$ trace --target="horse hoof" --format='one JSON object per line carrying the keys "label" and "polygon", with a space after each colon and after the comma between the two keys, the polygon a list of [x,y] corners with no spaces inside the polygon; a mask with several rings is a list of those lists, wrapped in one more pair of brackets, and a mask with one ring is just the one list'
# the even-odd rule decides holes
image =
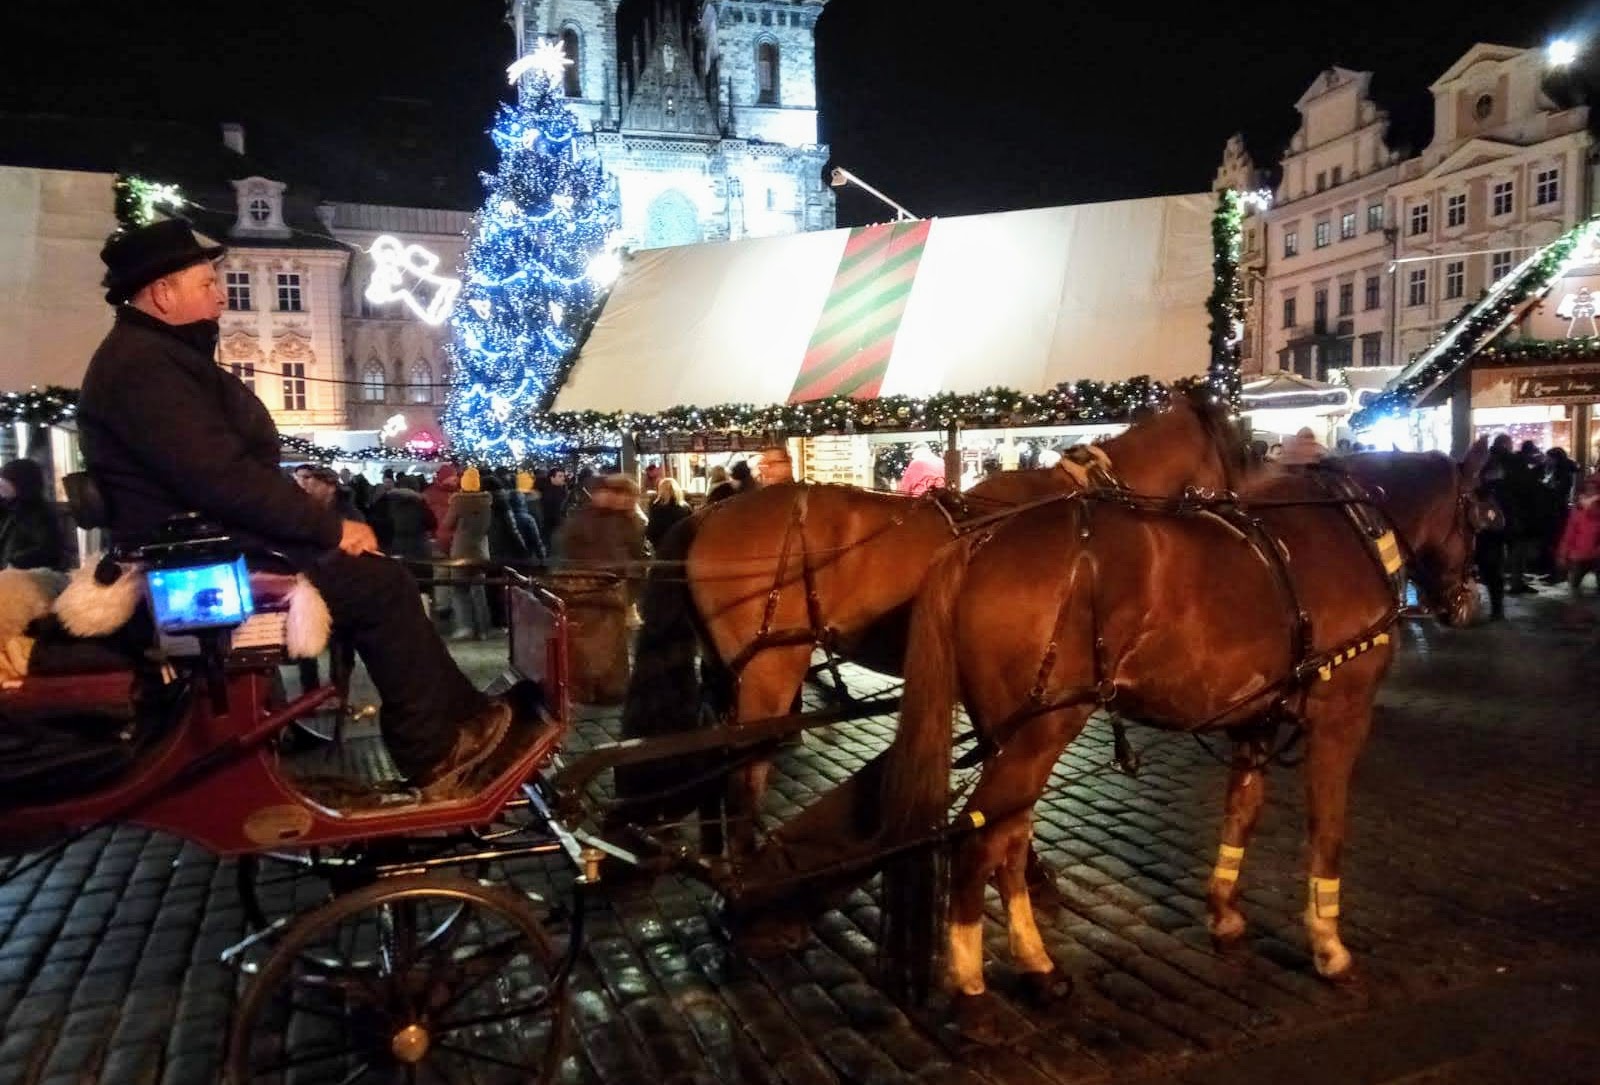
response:
{"label": "horse hoof", "polygon": [[999,1006],[995,998],[987,992],[974,995],[958,993],[952,999],[954,1025],[957,1033],[969,1041],[986,1046],[1000,1044],[1004,1038],[1000,1024]]}
{"label": "horse hoof", "polygon": [[1072,978],[1057,970],[1046,972],[1028,972],[1021,975],[1019,983],[1019,993],[1022,999],[1033,1008],[1044,1009],[1071,997],[1075,986]]}
{"label": "horse hoof", "polygon": [[1340,947],[1334,950],[1314,952],[1314,964],[1320,977],[1331,984],[1345,986],[1354,983],[1356,978],[1356,971],[1353,965],[1353,959],[1348,951]]}

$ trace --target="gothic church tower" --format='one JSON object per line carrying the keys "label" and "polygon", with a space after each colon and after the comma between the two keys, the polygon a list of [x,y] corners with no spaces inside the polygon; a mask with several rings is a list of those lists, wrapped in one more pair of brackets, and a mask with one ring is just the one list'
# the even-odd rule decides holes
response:
{"label": "gothic church tower", "polygon": [[617,184],[625,243],[644,248],[833,228],[835,221],[833,193],[822,179],[829,149],[818,142],[814,28],[827,0],[512,0],[512,19],[518,28],[520,52],[530,51],[540,39],[560,40],[575,62],[567,80],[570,103],[590,132],[589,143]]}

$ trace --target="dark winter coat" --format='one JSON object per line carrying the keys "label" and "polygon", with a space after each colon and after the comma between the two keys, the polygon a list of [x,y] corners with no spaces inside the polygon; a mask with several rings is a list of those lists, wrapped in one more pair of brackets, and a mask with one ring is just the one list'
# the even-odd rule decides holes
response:
{"label": "dark winter coat", "polygon": [[385,553],[410,560],[425,561],[431,557],[431,539],[439,524],[431,508],[419,493],[403,487],[392,487],[374,501],[370,517],[381,547]]}
{"label": "dark winter coat", "polygon": [[730,480],[725,480],[712,486],[707,494],[706,500],[708,504],[714,504],[733,497],[739,492],[737,485]]}
{"label": "dark winter coat", "polygon": [[80,394],[78,424],[84,462],[106,501],[112,536],[119,540],[145,538],[173,516],[194,511],[220,524],[247,543],[308,555],[336,548],[342,535],[341,520],[334,510],[321,506],[279,470],[279,436],[265,405],[236,377],[213,361],[218,327],[213,321],[173,327],[126,305],[89,363]]}
{"label": "dark winter coat", "polygon": [[543,525],[546,537],[552,540],[558,532],[565,518],[569,489],[566,485],[557,485],[552,483],[546,485],[539,495],[543,514]]}
{"label": "dark winter coat", "polygon": [[529,556],[529,547],[514,519],[507,493],[495,480],[485,480],[486,489],[491,498],[491,515],[488,533],[488,548],[491,559],[495,561],[507,561],[524,560]]}
{"label": "dark winter coat", "polygon": [[35,461],[23,459],[10,462],[0,469],[0,476],[10,483],[15,493],[0,515],[0,567],[27,569],[40,568],[61,569],[65,564],[65,550],[61,528],[55,507],[46,498],[43,470]]}
{"label": "dark winter coat", "polygon": [[459,491],[451,496],[445,521],[441,526],[441,534],[448,533],[451,539],[450,558],[473,558],[484,561],[489,560],[488,536],[491,524],[493,505],[489,493],[481,491]]}
{"label": "dark winter coat", "polygon": [[577,510],[566,521],[554,539],[554,553],[558,558],[574,562],[590,570],[615,564],[617,572],[625,572],[627,563],[645,560],[647,555],[642,525],[633,509],[615,509],[598,507],[591,504]]}
{"label": "dark winter coat", "polygon": [[692,515],[692,511],[687,505],[676,502],[652,501],[648,509],[648,521],[645,532],[646,539],[654,550],[659,550],[662,541],[673,526]]}
{"label": "dark winter coat", "polygon": [[511,517],[528,549],[530,558],[545,558],[547,551],[538,521],[530,507],[529,495],[516,489],[506,490],[506,498]]}

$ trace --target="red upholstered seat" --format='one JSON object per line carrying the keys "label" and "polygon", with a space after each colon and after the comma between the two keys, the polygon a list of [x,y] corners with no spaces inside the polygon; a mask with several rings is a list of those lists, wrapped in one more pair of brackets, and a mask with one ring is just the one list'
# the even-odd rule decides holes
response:
{"label": "red upholstered seat", "polygon": [[117,669],[81,674],[30,676],[0,682],[0,713],[36,716],[90,712],[132,713],[136,674],[130,669]]}

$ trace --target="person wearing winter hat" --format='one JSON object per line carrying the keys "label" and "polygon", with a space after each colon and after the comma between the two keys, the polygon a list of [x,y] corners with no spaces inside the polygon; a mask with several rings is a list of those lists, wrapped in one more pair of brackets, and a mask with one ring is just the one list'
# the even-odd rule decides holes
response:
{"label": "person wearing winter hat", "polygon": [[233,535],[246,549],[280,550],[296,561],[324,598],[338,628],[348,634],[382,697],[382,733],[396,766],[430,799],[458,796],[508,733],[513,718],[509,703],[484,696],[463,674],[429,624],[414,579],[401,564],[379,557],[373,530],[320,504],[280,471],[280,440],[269,411],[241,380],[215,362],[219,318],[225,299],[214,264],[227,250],[201,241],[187,222],[175,219],[116,232],[102,248],[107,302],[117,307],[113,325],[90,361],[81,386],[77,421],[85,467],[106,501],[112,543],[138,543],[179,513],[197,512]]}
{"label": "person wearing winter hat", "polygon": [[[440,527],[440,536],[451,538],[449,556],[453,559],[466,559],[487,563],[490,557],[488,537],[493,509],[492,496],[482,488],[477,467],[468,467],[461,475],[458,489],[450,498],[446,516]],[[480,583],[452,585],[455,626],[452,639],[481,639],[491,630],[490,615],[485,587]],[[463,579],[481,577],[481,570],[467,569],[457,574]]]}

